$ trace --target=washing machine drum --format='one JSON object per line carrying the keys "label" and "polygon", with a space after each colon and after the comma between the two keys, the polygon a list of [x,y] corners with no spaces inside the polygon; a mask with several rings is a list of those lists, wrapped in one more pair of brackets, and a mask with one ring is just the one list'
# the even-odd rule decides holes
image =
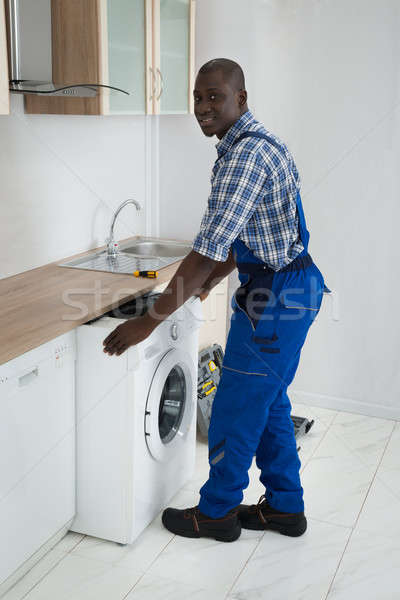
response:
{"label": "washing machine drum", "polygon": [[185,442],[193,420],[195,407],[194,380],[195,371],[190,356],[182,350],[172,348],[163,358],[158,365],[151,383],[146,406],[145,421],[145,430],[146,442],[150,452],[155,459],[162,461],[167,461],[183,450],[183,446]]}

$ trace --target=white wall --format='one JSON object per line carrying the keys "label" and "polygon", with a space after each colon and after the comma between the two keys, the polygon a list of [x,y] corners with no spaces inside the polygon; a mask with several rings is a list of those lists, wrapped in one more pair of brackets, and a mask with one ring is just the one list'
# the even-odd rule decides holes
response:
{"label": "white wall", "polygon": [[[332,320],[331,301],[326,298],[320,316],[310,332],[293,388],[296,400],[373,415],[400,419],[400,322],[397,314],[398,264],[400,254],[396,237],[400,215],[400,184],[399,167],[400,133],[399,122],[400,6],[397,0],[298,0],[291,2],[279,0],[252,0],[244,10],[242,0],[199,0],[197,4],[196,66],[218,56],[229,57],[241,63],[246,75],[250,108],[266,127],[283,138],[294,153],[302,178],[303,203],[311,235],[310,251],[338,298],[339,321]],[[160,120],[160,154],[161,234],[190,239],[196,232],[207,200],[210,170],[215,159],[214,139],[204,138],[193,117],[171,117]]]}
{"label": "white wall", "polygon": [[139,215],[134,207],[128,206],[120,215],[115,228],[116,238],[122,238],[139,233],[143,234],[151,228],[151,179],[150,138],[154,124],[151,117],[138,116],[120,117],[24,115],[22,97],[11,95],[11,116],[0,116],[0,236],[1,242],[0,265],[0,277],[10,276],[103,244],[108,234],[113,211],[125,199],[133,197],[141,203],[143,209]]}

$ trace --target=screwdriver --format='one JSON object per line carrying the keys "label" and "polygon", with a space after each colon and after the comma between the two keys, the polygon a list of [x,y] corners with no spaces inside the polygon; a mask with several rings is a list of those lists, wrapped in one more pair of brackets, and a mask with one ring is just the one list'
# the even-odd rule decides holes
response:
{"label": "screwdriver", "polygon": [[136,277],[155,278],[159,277],[158,276],[158,271],[151,270],[139,271],[138,270],[133,272],[133,275]]}

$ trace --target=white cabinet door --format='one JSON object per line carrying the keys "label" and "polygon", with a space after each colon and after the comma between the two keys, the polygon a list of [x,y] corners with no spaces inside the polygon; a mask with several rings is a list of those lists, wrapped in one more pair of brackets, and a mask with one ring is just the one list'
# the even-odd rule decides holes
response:
{"label": "white cabinet door", "polygon": [[0,585],[6,579],[73,518],[75,509],[75,332],[63,335],[5,364],[0,367]]}
{"label": "white cabinet door", "polygon": [[112,93],[103,107],[103,114],[184,114],[193,112],[192,90],[194,81],[194,34],[195,0],[107,0],[106,14],[102,15],[103,45],[103,80],[112,85],[130,92],[130,96]]}
{"label": "white cabinet door", "polygon": [[0,115],[9,114],[9,91],[8,72],[7,49],[6,39],[5,18],[5,9],[4,0],[0,0]]}
{"label": "white cabinet door", "polygon": [[224,278],[216,287],[212,289],[206,300],[202,302],[203,312],[203,317],[204,321],[199,333],[199,349],[203,349],[215,343],[220,345],[225,352],[226,339],[227,337],[227,298],[228,278]]}
{"label": "white cabinet door", "polygon": [[194,30],[195,4],[194,0],[153,0],[153,62],[157,80],[157,90],[155,97],[154,110],[155,114],[182,114],[193,113],[193,101],[192,94],[194,81]]}

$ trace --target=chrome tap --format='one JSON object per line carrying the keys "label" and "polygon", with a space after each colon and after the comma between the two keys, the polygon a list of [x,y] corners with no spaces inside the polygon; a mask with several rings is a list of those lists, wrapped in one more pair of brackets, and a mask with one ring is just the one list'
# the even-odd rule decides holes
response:
{"label": "chrome tap", "polygon": [[133,204],[136,207],[137,211],[141,210],[141,205],[137,201],[132,199],[128,199],[122,203],[116,210],[113,216],[110,229],[110,236],[106,239],[107,247],[107,254],[112,257],[117,256],[119,252],[119,247],[118,243],[114,239],[114,232],[113,232],[116,219],[123,207],[129,204]]}

